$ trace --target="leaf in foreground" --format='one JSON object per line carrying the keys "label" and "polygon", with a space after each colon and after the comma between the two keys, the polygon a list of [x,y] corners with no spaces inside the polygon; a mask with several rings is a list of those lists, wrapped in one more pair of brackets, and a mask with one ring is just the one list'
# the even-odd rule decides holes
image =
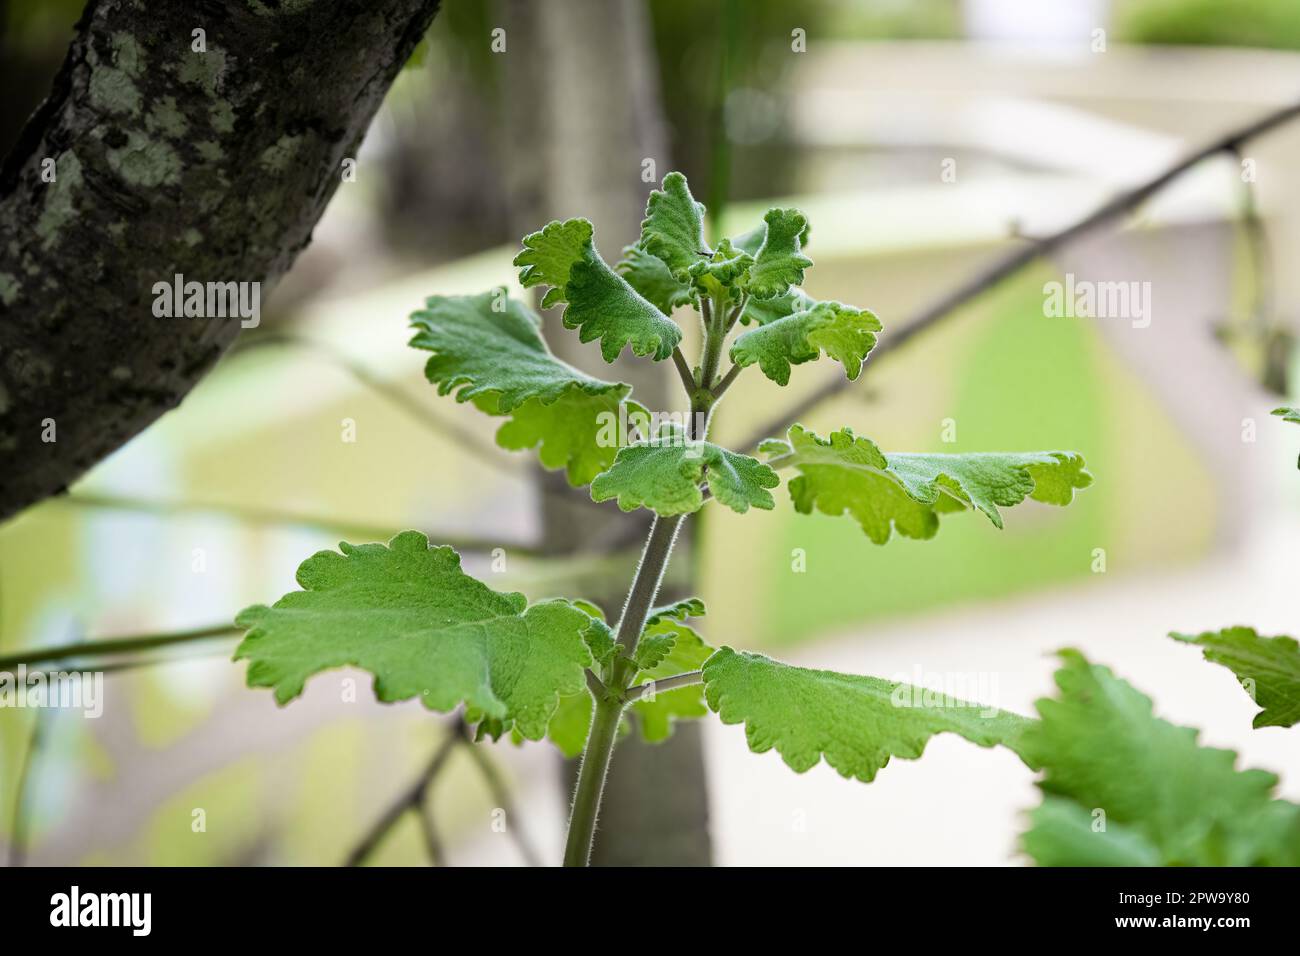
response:
{"label": "leaf in foreground", "polygon": [[843,776],[870,782],[892,756],[911,760],[920,757],[930,737],[949,731],[983,747],[1004,744],[1015,751],[1029,721],[1025,718],[918,687],[875,678],[791,666],[766,657],[723,647],[703,666],[706,701],[725,724],[744,723],[749,748],[757,754],[775,748],[787,765],[800,774],[824,759]]}
{"label": "leaf in foreground", "polygon": [[848,380],[856,380],[868,354],[874,348],[881,325],[875,314],[836,302],[828,301],[814,304],[810,308],[776,319],[740,335],[731,346],[730,358],[742,368],[757,363],[769,379],[783,386],[789,383],[791,366],[817,360],[823,352],[843,365]]}
{"label": "leaf in foreground", "polygon": [[585,343],[600,338],[602,357],[612,363],[629,343],[634,354],[661,360],[668,358],[681,339],[681,329],[657,307],[638,293],[625,278],[610,268],[595,249],[591,222],[584,219],[572,219],[562,222],[555,221],[523,239],[524,248],[513,260],[521,268],[520,281],[525,288],[540,285],[552,286],[543,299],[543,307],[567,302],[562,321],[566,328],[579,330],[579,340]]}
{"label": "leaf in foreground", "polygon": [[[1036,702],[1041,719],[1026,729],[1021,743],[1027,763],[1043,769],[1044,806],[1033,814],[1033,827],[1024,835],[1023,847],[1038,863],[1058,865],[1128,865],[1138,861],[1172,865],[1293,865],[1300,861],[1300,807],[1273,798],[1277,777],[1261,770],[1235,770],[1236,753],[1197,744],[1198,731],[1154,717],[1150,699],[1100,665],[1091,665],[1078,651],[1065,651],[1055,678],[1060,696]],[[1096,839],[1082,844],[1085,818]]]}
{"label": "leaf in foreground", "polygon": [[1288,636],[1263,637],[1250,627],[1233,627],[1194,635],[1171,633],[1175,639],[1203,647],[1204,659],[1224,666],[1233,672],[1256,703],[1262,708],[1252,721],[1255,728],[1270,726],[1290,727],[1300,721],[1300,643]]}
{"label": "leaf in foreground", "polygon": [[713,497],[737,512],[744,513],[751,507],[767,510],[774,508],[775,502],[769,490],[779,485],[779,477],[770,467],[754,458],[733,452],[709,442],[689,440],[680,428],[666,425],[655,439],[636,443],[620,449],[611,468],[594,479],[591,486],[591,498],[598,503],[615,497],[621,510],[629,511],[642,506],[664,516],[692,513],[702,507],[704,501],[700,486],[705,480]]}
{"label": "leaf in foreground", "polygon": [[272,606],[256,605],[241,612],[235,623],[249,629],[234,658],[249,660],[248,685],[271,687],[282,705],[300,694],[308,677],[328,669],[353,665],[373,673],[376,698],[387,703],[419,697],[428,708],[445,713],[464,702],[469,721],[487,720],[502,728],[512,725],[527,739],[541,739],[562,695],[575,693],[585,686],[584,670],[593,660],[584,637],[592,618],[566,601],[555,600],[529,605],[522,593],[499,593],[461,571],[459,555],[449,547],[430,547],[424,534],[407,530],[387,544],[340,545],[341,553],[322,550],[301,564],[296,577],[303,590],[288,593]]}
{"label": "leaf in foreground", "polygon": [[511,416],[495,436],[500,446],[513,450],[538,447],[541,464],[550,469],[565,468],[570,484],[583,486],[611,464],[617,449],[613,443],[599,440],[603,422],[619,420],[620,405],[627,403],[627,416],[644,411],[627,397],[631,386],[594,379],[552,355],[542,336],[540,317],[519,302],[506,298],[502,289],[477,295],[428,297],[425,308],[410,316],[416,333],[409,345],[433,352],[425,367],[426,376],[444,396],[455,391],[457,402],[471,401],[488,414]]}
{"label": "leaf in foreground", "polygon": [[784,209],[772,208],[765,215],[766,233],[762,244],[754,256],[753,264],[749,272],[747,289],[751,297],[762,300],[786,293],[791,287],[802,284],[805,270],[814,264],[801,250],[802,241],[806,237],[808,224],[806,217],[796,209]]}
{"label": "leaf in foreground", "polygon": [[932,454],[883,453],[873,442],[844,428],[824,439],[796,424],[789,431],[788,440],[769,440],[761,445],[771,464],[795,467],[802,473],[788,484],[797,511],[810,515],[814,509],[828,515],[851,514],[875,544],[887,543],[893,530],[912,539],[929,539],[937,533],[940,514],[978,508],[1000,529],[1003,525],[999,507],[1013,506],[1028,498],[1060,506],[1072,502],[1074,491],[1090,486],[1092,479],[1080,454],[1069,452]]}
{"label": "leaf in foreground", "polygon": [[[766,240],[768,232],[768,223],[766,219],[755,227],[742,234],[732,237],[727,241],[734,248],[747,253],[751,256],[756,256]],[[799,245],[801,249],[809,245],[810,233],[810,225],[805,221],[803,230],[798,236]],[[769,209],[769,213],[777,211]]]}
{"label": "leaf in foreground", "polygon": [[679,172],[670,172],[664,177],[661,190],[653,190],[649,196],[639,244],[643,249],[663,262],[674,279],[684,280],[691,264],[709,255],[703,228],[704,206],[696,201],[691,194],[685,176]]}

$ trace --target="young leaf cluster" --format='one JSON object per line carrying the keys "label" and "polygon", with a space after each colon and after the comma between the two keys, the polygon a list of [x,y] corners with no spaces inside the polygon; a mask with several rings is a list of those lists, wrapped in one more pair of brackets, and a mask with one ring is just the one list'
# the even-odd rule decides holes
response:
{"label": "young leaf cluster", "polygon": [[[770,381],[786,387],[794,369],[827,355],[850,381],[859,377],[883,327],[871,310],[811,296],[801,288],[810,269],[808,220],[798,209],[771,208],[755,228],[710,246],[705,240],[705,211],[678,172],[650,194],[640,235],[611,269],[598,250],[590,221],[556,221],[525,237],[515,261],[523,289],[543,288],[542,308],[560,307],[562,323],[611,364],[624,353],[677,366],[691,425],[650,428],[651,417],[625,383],[593,377],[556,358],[543,340],[539,315],[502,289],[461,296],[432,295],[411,317],[413,347],[429,353],[424,372],[437,391],[502,419],[497,442],[509,450],[535,449],[544,468],[563,469],[572,486],[590,485],[591,499],[653,512],[655,521],[621,618],[611,625],[597,606],[575,597],[530,603],[520,594],[496,592],[465,573],[455,552],[407,531],[386,544],[348,545],[310,557],[298,571],[300,590],[242,612],[237,622],[248,631],[236,657],[249,660],[248,684],[273,688],[281,704],[297,697],[312,674],[346,665],[368,670],[380,701],[419,699],[436,711],[461,707],[483,735],[550,741],[565,755],[584,753],[565,862],[586,861],[608,755],[623,728],[654,742],[668,738],[676,721],[717,713],[725,724],[742,723],[752,751],[775,750],[798,773],[824,760],[844,776],[868,782],[894,757],[917,759],[933,735],[950,732],[982,747],[1001,745],[1023,756],[1039,722],[878,678],[796,667],[727,646],[714,651],[689,622],[705,614],[698,598],[658,608],[652,606],[680,521],[713,500],[739,513],[772,509],[783,469],[796,512],[851,516],[877,545],[898,534],[919,540],[935,536],[940,515],[978,509],[999,529],[1003,510],[1029,500],[1064,506],[1092,482],[1079,453],[1058,451],[961,454],[886,453],[845,426],[824,439],[798,425],[761,447],[766,461],[708,440],[710,415],[741,373],[754,365]],[[684,355],[676,314],[687,307],[697,312],[703,340],[694,362]],[[1049,767],[1054,737],[1038,730],[1037,760]],[[624,422],[636,423],[636,434],[619,433]]]}

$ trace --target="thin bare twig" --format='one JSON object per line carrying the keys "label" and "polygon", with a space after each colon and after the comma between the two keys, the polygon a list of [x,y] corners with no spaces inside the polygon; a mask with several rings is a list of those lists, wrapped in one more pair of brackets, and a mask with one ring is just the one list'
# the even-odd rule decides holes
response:
{"label": "thin bare twig", "polygon": [[[1071,225],[1001,257],[924,308],[883,337],[873,353],[874,359],[894,351],[959,308],[1035,261],[1132,210],[1199,163],[1222,152],[1236,152],[1244,144],[1300,116],[1300,101],[1272,112],[1209,143],[1135,188],[1122,192]],[[753,447],[766,438],[783,433],[790,424],[813,408],[847,389],[852,383],[842,377],[822,385],[753,432],[740,447]]]}
{"label": "thin bare twig", "polygon": [[228,353],[233,355],[271,346],[288,346],[315,353],[351,376],[355,381],[385,398],[430,431],[450,440],[493,468],[518,477],[527,477],[525,472],[506,463],[496,449],[484,443],[478,435],[432,412],[427,405],[413,397],[398,385],[381,377],[327,343],[292,333],[271,332],[239,341]]}
{"label": "thin bare twig", "polygon": [[96,657],[147,650],[174,645],[231,636],[242,630],[231,622],[207,627],[164,633],[125,636],[98,640],[87,640],[44,648],[30,649],[0,657],[0,671],[11,671],[20,665],[28,666],[81,657]]}
{"label": "thin bare twig", "polygon": [[456,746],[467,739],[468,728],[458,715],[453,726],[436,748],[427,765],[413,783],[396,798],[376,821],[349,854],[345,862],[346,866],[358,866],[364,864],[405,813],[413,809],[421,814],[426,842],[436,866],[441,855],[435,856],[433,851],[437,848],[436,838],[433,846],[429,846],[429,836],[432,831],[432,821],[423,819],[425,812],[423,806],[427,792]]}
{"label": "thin bare twig", "polygon": [[34,787],[35,765],[48,731],[47,723],[53,712],[46,709],[38,709],[35,714],[29,746],[18,775],[12,822],[8,866],[13,867],[25,866],[29,819],[28,810],[31,803],[31,791]]}
{"label": "thin bare twig", "polygon": [[[264,526],[298,526],[330,531],[360,540],[388,540],[401,530],[326,516],[315,516],[245,505],[178,501],[157,501],[102,494],[73,493],[56,500],[83,507],[112,510],[123,510],[160,516],[190,513],[210,513],[224,515],[246,523]],[[526,556],[537,557],[544,555],[544,549],[524,542],[474,538],[426,530],[427,537],[439,544],[447,544],[459,551],[487,553],[498,547]]]}
{"label": "thin bare twig", "polygon": [[[528,481],[529,469],[511,465],[498,449],[483,441],[477,433],[452,422],[431,411],[428,406],[392,381],[384,379],[327,343],[297,334],[272,332],[238,342],[230,351],[230,355],[268,346],[291,346],[316,353],[348,374],[358,383],[384,397],[430,431],[446,438],[484,463],[506,475]],[[538,488],[543,495],[572,504],[586,502],[568,486],[551,487],[543,484]]]}
{"label": "thin bare twig", "polygon": [[414,811],[418,815],[427,852],[434,866],[445,865],[445,853],[437,831],[432,810],[427,804],[428,792],[458,743],[465,745],[483,777],[497,806],[506,813],[507,829],[527,866],[541,866],[540,857],[528,838],[507,787],[494,764],[470,736],[470,728],[459,715],[452,728],[436,748],[429,762],[415,781],[394,800],[350,853],[344,865],[357,866],[365,862],[407,811]]}
{"label": "thin bare twig", "polygon": [[426,801],[422,799],[416,808],[427,853],[432,866],[440,867],[445,865],[445,855],[442,844],[437,831],[432,811]]}
{"label": "thin bare twig", "polygon": [[[109,675],[124,673],[188,661],[222,658],[229,664],[229,648],[223,647],[194,653],[133,658],[107,662],[95,660],[79,661],[76,666],[77,670]],[[29,679],[40,675],[48,680],[58,672],[66,671],[66,664],[58,671],[53,667],[28,668],[27,673]],[[226,635],[231,639],[240,636],[237,632]]]}
{"label": "thin bare twig", "polygon": [[467,739],[468,751],[476,763],[491,793],[496,806],[506,814],[506,832],[510,834],[526,865],[530,867],[540,867],[542,863],[541,858],[528,836],[522,822],[522,818],[517,812],[509,791],[496,766],[482,747]]}

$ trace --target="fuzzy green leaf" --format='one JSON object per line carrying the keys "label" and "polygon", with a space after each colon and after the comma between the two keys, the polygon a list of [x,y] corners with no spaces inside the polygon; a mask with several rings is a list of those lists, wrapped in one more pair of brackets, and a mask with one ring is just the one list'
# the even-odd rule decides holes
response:
{"label": "fuzzy green leaf", "polygon": [[728,240],[724,240],[711,258],[698,260],[690,266],[688,273],[693,289],[711,298],[719,304],[741,297],[739,289],[748,277],[755,260],[748,254],[735,250]]}
{"label": "fuzzy green leaf", "polygon": [[779,478],[771,468],[751,457],[735,453],[709,442],[689,440],[682,429],[669,425],[653,440],[639,442],[620,449],[611,468],[594,479],[591,486],[591,498],[598,503],[615,497],[621,510],[629,511],[642,506],[665,516],[692,513],[704,505],[700,483],[705,479],[713,497],[739,513],[745,513],[751,506],[769,511],[775,505],[769,490],[779,484]]}
{"label": "fuzzy green leaf", "polygon": [[561,752],[567,758],[572,759],[580,755],[585,747],[591,724],[593,708],[593,700],[590,692],[585,689],[578,693],[562,697],[548,725],[546,736]]}
{"label": "fuzzy green leaf", "polygon": [[732,248],[746,253],[752,257],[756,255],[762,246],[767,233],[767,225],[765,221],[757,226],[740,235],[728,238]]}
{"label": "fuzzy green leaf", "polygon": [[631,658],[638,672],[658,666],[670,654],[678,635],[677,628],[682,626],[671,620],[657,622],[653,627],[648,627],[642,636]]}
{"label": "fuzzy green leaf", "polygon": [[1092,479],[1080,454],[1061,452],[940,454],[884,454],[870,439],[855,437],[850,429],[838,430],[825,440],[796,424],[790,429],[788,441],[768,440],[761,447],[774,465],[795,467],[802,473],[788,483],[796,510],[809,515],[815,509],[829,515],[851,514],[875,544],[884,544],[894,529],[908,538],[929,539],[937,532],[940,514],[974,507],[985,513],[997,528],[1003,527],[999,508],[1018,504],[1028,497],[1056,505],[1069,504],[1075,490],[1087,487]]}
{"label": "fuzzy green leaf", "polygon": [[[1037,813],[1024,840],[1025,850],[1041,863],[1080,865],[1099,862],[1126,863],[1141,860],[1168,865],[1293,865],[1300,860],[1300,807],[1272,798],[1278,778],[1261,770],[1235,770],[1236,753],[1197,744],[1197,731],[1154,717],[1151,700],[1104,667],[1090,664],[1078,651],[1064,651],[1056,679],[1060,697],[1036,702],[1041,719],[1027,728],[1020,742],[1026,762],[1045,771],[1039,785],[1047,799],[1072,802],[1079,810],[1066,814],[1059,802]],[[1094,834],[1097,846],[1081,848],[1083,820],[1104,820],[1105,830]]]}
{"label": "fuzzy green leaf", "polygon": [[580,599],[569,602],[592,619],[584,634],[584,638],[596,664],[603,664],[611,658],[615,649],[615,638],[611,627],[607,624],[602,610],[593,603]]}
{"label": "fuzzy green leaf", "polygon": [[639,243],[626,247],[623,251],[623,259],[615,266],[635,291],[666,315],[671,315],[675,308],[692,304],[697,296],[690,282],[675,279],[664,262],[648,252]]}
{"label": "fuzzy green leaf", "polygon": [[770,209],[765,215],[766,231],[762,246],[754,256],[754,261],[749,273],[747,289],[751,297],[762,300],[782,294],[803,282],[804,270],[812,266],[813,261],[801,253],[801,239],[806,233],[808,224],[805,216],[796,209]]}
{"label": "fuzzy green leaf", "polygon": [[248,685],[274,688],[276,701],[284,704],[300,694],[308,677],[327,669],[353,665],[373,673],[376,698],[387,703],[419,697],[428,708],[446,713],[464,702],[469,719],[492,721],[497,733],[512,724],[526,739],[541,739],[562,695],[577,693],[585,686],[584,671],[593,661],[584,637],[592,618],[568,602],[555,600],[529,605],[522,593],[498,593],[461,571],[459,555],[449,547],[430,547],[424,534],[408,530],[394,537],[389,544],[339,545],[342,552],[320,551],[301,564],[296,577],[303,590],[288,593],[272,606],[256,605],[241,612],[235,623],[248,630],[234,657],[249,660]]}
{"label": "fuzzy green leaf", "polygon": [[[633,659],[639,672],[655,670],[670,655],[679,638],[694,632],[683,623],[690,618],[705,615],[705,604],[698,598],[694,597],[677,601],[670,605],[653,609],[648,615],[643,633],[637,645]],[[673,676],[679,670],[661,676]]]}
{"label": "fuzzy green leaf", "polygon": [[[1300,424],[1300,408],[1283,406],[1273,410],[1272,414],[1281,417],[1284,421],[1294,423]],[[1297,468],[1300,468],[1300,457],[1297,460]]]}
{"label": "fuzzy green leaf", "polygon": [[1252,721],[1255,728],[1270,726],[1291,727],[1300,721],[1300,643],[1288,636],[1263,637],[1252,628],[1239,626],[1195,635],[1172,633],[1172,638],[1203,647],[1204,659],[1224,666],[1233,672],[1256,703],[1262,708]]}
{"label": "fuzzy green leaf", "polygon": [[681,339],[681,330],[658,308],[639,294],[627,281],[604,262],[593,244],[591,223],[584,219],[574,219],[552,223],[523,239],[524,248],[513,260],[521,268],[520,281],[525,288],[540,285],[552,285],[543,300],[544,307],[567,302],[562,321],[566,328],[578,329],[580,341],[587,342],[600,338],[602,357],[612,363],[629,343],[635,355],[652,355],[656,361],[668,358]]}
{"label": "fuzzy green leaf", "polygon": [[[702,616],[705,612],[704,604],[699,598],[688,598],[651,611],[634,660],[647,662],[632,680],[634,684],[697,670],[714,651],[696,633],[682,623],[686,618]],[[636,724],[644,740],[654,743],[667,739],[676,720],[700,717],[707,714],[701,685],[692,685],[636,701],[629,710],[638,716]],[[547,730],[547,736],[568,758],[576,757],[583,751],[590,726],[593,703],[591,694],[585,691],[562,698]],[[603,611],[585,601],[573,601],[605,628]],[[591,646],[598,661],[607,660],[613,649],[613,638],[610,634],[607,652]]]}
{"label": "fuzzy green leaf", "polygon": [[740,317],[740,323],[746,325],[753,323],[764,326],[799,312],[808,311],[819,303],[800,289],[793,287],[785,293],[765,300],[749,299]]}
{"label": "fuzzy green leaf", "polygon": [[[745,252],[753,256],[757,255],[766,238],[769,226],[765,220],[752,229],[740,235],[731,238],[730,243],[734,248]],[[810,234],[810,226],[805,222],[804,228],[798,237],[801,250],[808,246]]]}
{"label": "fuzzy green leaf", "polygon": [[[709,711],[705,704],[703,685],[695,684],[658,693],[652,698],[641,698],[631,706],[644,739],[648,742],[659,742],[671,736],[673,723],[677,720],[704,717]],[[699,670],[715,651],[692,629],[672,618],[663,618],[653,627],[671,629],[674,637],[670,651],[658,663],[639,672],[634,680],[637,684]]]}
{"label": "fuzzy green leaf", "polygon": [[652,608],[647,617],[647,626],[662,620],[669,619],[684,621],[690,618],[703,617],[706,613],[706,607],[701,598],[694,597],[678,600],[668,605]]}
{"label": "fuzzy green leaf", "polygon": [[1160,852],[1141,832],[1107,819],[1101,829],[1102,818],[1071,800],[1045,795],[1041,804],[1030,813],[1031,828],[1022,836],[1022,845],[1026,853],[1041,866],[1080,866],[1084,867],[1129,866],[1153,867],[1161,865]]}
{"label": "fuzzy green leaf", "polygon": [[731,360],[743,368],[757,363],[768,378],[782,386],[788,385],[791,366],[818,359],[822,351],[843,365],[848,379],[856,380],[867,355],[875,345],[881,325],[874,313],[833,302],[821,302],[804,311],[795,312],[742,334],[734,342],[730,351]]}
{"label": "fuzzy green leaf", "polygon": [[594,379],[552,355],[540,333],[540,316],[498,290],[470,296],[431,296],[424,309],[411,314],[412,326],[417,330],[409,345],[435,353],[426,363],[425,374],[443,396],[455,391],[457,402],[471,401],[488,414],[511,416],[497,433],[497,442],[506,449],[517,450],[539,446],[541,464],[550,469],[565,468],[571,485],[584,485],[613,462],[618,443],[600,440],[603,421],[619,420],[620,405],[627,404],[629,411],[644,414],[643,408],[627,398],[631,386]]}
{"label": "fuzzy green leaf", "polygon": [[707,702],[725,724],[744,723],[750,749],[759,754],[775,748],[788,766],[800,774],[824,759],[843,776],[870,782],[892,756],[908,759],[920,758],[928,739],[941,732],[953,732],[982,747],[1003,744],[1015,750],[1030,720],[1010,713],[956,699],[938,692],[876,678],[795,667],[761,655],[721,647],[702,668]]}
{"label": "fuzzy green leaf", "polygon": [[664,177],[661,190],[653,190],[649,196],[639,244],[647,252],[660,260],[667,266],[670,276],[678,280],[685,279],[688,269],[694,262],[708,257],[711,253],[705,240],[703,227],[705,207],[693,199],[685,176],[679,172],[671,172]]}
{"label": "fuzzy green leaf", "polygon": [[539,462],[548,470],[565,469],[569,484],[578,487],[589,483],[596,475],[610,467],[617,452],[616,423],[624,420],[635,421],[649,412],[630,398],[615,402],[612,395],[588,395],[573,392],[567,400],[546,405],[535,399],[514,410],[512,419],[501,426],[496,435],[497,444],[508,450],[524,450],[537,447]]}

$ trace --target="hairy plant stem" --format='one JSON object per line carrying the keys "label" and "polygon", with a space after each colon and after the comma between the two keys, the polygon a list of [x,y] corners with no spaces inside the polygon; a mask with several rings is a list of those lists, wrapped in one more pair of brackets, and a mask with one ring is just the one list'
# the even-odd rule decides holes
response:
{"label": "hairy plant stem", "polygon": [[599,806],[624,704],[620,697],[609,693],[595,701],[594,712],[573,801],[563,864],[567,867],[584,867],[589,864]]}
{"label": "hairy plant stem", "polygon": [[672,690],[701,683],[703,679],[702,670],[696,670],[665,678],[649,681],[631,688],[626,693],[627,701],[632,702],[648,696],[652,696]]}
{"label": "hairy plant stem", "polygon": [[601,694],[595,694],[594,712],[572,806],[564,860],[564,866],[585,866],[589,861],[597,816],[605,780],[623,711],[628,702],[625,692],[636,673],[631,658],[660,584],[684,516],[656,517],[649,535],[616,634],[615,660],[609,682]]}
{"label": "hairy plant stem", "polygon": [[[564,866],[587,866],[590,859],[602,794],[623,711],[634,698],[644,695],[657,682],[637,687],[635,695],[628,693],[637,670],[632,657],[658,591],[685,515],[655,517],[616,630],[614,661],[604,685],[588,671],[588,683],[594,699],[593,717],[584,751],[572,805],[564,859]],[[716,321],[709,298],[701,297],[705,336],[699,383],[682,375],[691,406],[689,437],[700,441],[707,436],[709,418],[717,399],[711,388],[728,328],[719,309]],[[672,687],[699,681],[699,674],[691,674]],[[674,357],[680,371],[688,363],[676,352]]]}
{"label": "hairy plant stem", "polygon": [[[706,309],[706,334],[701,365],[700,388],[707,390],[713,389],[727,329],[723,308],[712,303],[710,308]],[[710,303],[709,298],[701,297],[701,304]]]}

